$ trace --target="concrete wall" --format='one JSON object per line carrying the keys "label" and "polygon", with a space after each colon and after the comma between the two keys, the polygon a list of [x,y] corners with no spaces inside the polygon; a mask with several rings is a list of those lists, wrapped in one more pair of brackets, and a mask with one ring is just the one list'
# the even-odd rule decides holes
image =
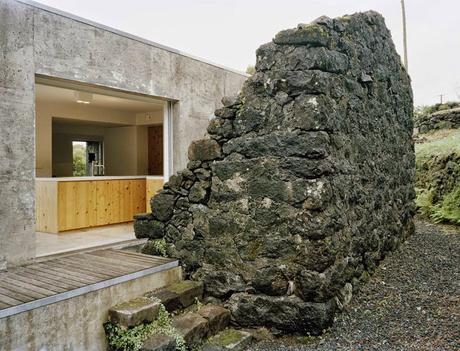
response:
{"label": "concrete wall", "polygon": [[0,0],[0,46],[2,51],[0,57],[0,169],[1,195],[4,200],[0,205],[0,258],[14,264],[34,257],[35,242],[34,227],[34,74],[56,77],[174,100],[173,133],[173,170],[184,168],[187,160],[186,151],[190,141],[204,136],[209,117],[220,104],[222,96],[236,94],[245,79],[244,75],[196,59],[169,48],[79,19],[72,18],[68,15],[47,10],[15,0]]}
{"label": "concrete wall", "polygon": [[117,304],[141,296],[147,292],[176,282],[181,279],[181,268],[178,267],[99,290],[66,300],[15,315],[0,319],[0,351],[60,351],[64,350],[75,351],[99,351],[108,349],[102,323],[107,321],[108,309]]}

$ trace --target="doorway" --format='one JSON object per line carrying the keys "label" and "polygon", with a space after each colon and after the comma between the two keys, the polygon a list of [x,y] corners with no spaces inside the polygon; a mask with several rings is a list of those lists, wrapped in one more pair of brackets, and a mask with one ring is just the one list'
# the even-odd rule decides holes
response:
{"label": "doorway", "polygon": [[148,128],[148,175],[163,175],[164,168],[163,165],[163,126],[152,126]]}

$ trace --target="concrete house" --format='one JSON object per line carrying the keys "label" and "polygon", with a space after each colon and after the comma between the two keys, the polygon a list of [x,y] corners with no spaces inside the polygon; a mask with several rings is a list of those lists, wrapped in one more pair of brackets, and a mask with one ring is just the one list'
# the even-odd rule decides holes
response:
{"label": "concrete house", "polygon": [[[134,213],[147,211],[149,196],[173,173],[187,164],[187,146],[193,140],[204,136],[209,119],[224,95],[236,94],[246,78],[246,74],[202,60],[168,47],[29,1],[0,0],[0,197],[0,268],[12,267],[32,261],[37,256],[45,256],[56,235],[64,242],[68,230],[83,230],[130,221]],[[80,247],[75,238],[65,250]],[[80,166],[74,162],[80,151]]]}
{"label": "concrete house", "polygon": [[162,45],[29,1],[0,0],[0,199],[0,340],[0,350],[99,350],[107,348],[103,327],[109,307],[158,288],[182,281],[181,269],[177,260],[150,256],[136,252],[132,220],[134,214],[149,211],[149,199],[175,171],[186,167],[188,144],[205,135],[208,122],[224,96],[237,93],[246,78],[245,74],[203,60]]}

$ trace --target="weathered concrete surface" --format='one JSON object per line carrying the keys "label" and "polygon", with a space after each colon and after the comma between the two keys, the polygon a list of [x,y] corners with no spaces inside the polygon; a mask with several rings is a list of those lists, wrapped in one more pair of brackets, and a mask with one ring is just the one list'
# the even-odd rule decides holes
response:
{"label": "weathered concrete surface", "polygon": [[33,48],[33,9],[28,6],[9,1],[0,0],[0,151],[0,221],[0,269],[5,265],[5,261],[16,263],[25,261],[35,256],[34,207],[34,176],[35,172],[34,149],[34,71]]}
{"label": "weathered concrete surface", "polygon": [[176,282],[181,279],[181,267],[168,270],[157,273],[73,298],[16,315],[0,319],[0,351],[9,351],[13,350],[30,351],[44,350],[49,351],[75,350],[98,351],[107,349],[106,339],[103,325],[108,319],[108,308],[114,304],[133,299],[145,293],[149,290],[162,287]]}
{"label": "weathered concrete surface", "polygon": [[187,159],[187,147],[191,141],[205,135],[208,118],[219,105],[222,96],[235,93],[239,90],[246,76],[194,59],[176,52],[151,45],[72,18],[13,0],[0,0],[0,42],[1,46],[0,68],[0,195],[4,200],[0,205],[0,269],[6,260],[13,264],[19,263],[34,257],[34,127],[34,74],[38,74],[66,79],[174,100],[173,111],[173,169],[178,170],[185,166]]}
{"label": "weathered concrete surface", "polygon": [[[238,96],[223,100],[224,107],[217,110],[208,127],[209,138],[190,144],[188,167],[171,178],[151,201],[154,211],[142,220],[152,221],[151,228],[162,228],[169,256],[179,258],[187,274],[204,282],[205,294],[225,301],[232,314],[232,322],[242,327],[261,325],[288,332],[320,334],[332,323],[334,314],[350,301],[353,291],[371,273],[383,258],[413,232],[414,154],[412,135],[413,102],[410,80],[400,60],[382,16],[373,11],[331,19],[326,17],[278,33],[272,42],[262,45],[257,51],[256,72],[247,80]],[[143,232],[143,236],[154,237]]]}

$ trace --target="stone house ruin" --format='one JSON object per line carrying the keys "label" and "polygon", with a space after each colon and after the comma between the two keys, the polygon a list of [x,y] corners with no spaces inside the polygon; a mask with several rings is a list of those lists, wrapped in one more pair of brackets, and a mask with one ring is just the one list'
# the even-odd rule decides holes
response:
{"label": "stone house ruin", "polygon": [[152,213],[138,218],[135,225],[137,236],[152,240],[165,239],[169,256],[179,258],[188,276],[203,281],[206,295],[224,302],[231,312],[233,323],[242,327],[262,325],[284,331],[319,333],[331,324],[335,312],[349,301],[354,290],[387,254],[413,232],[414,164],[412,133],[412,95],[409,78],[402,65],[382,16],[373,11],[334,19],[323,17],[310,24],[278,32],[273,41],[258,48],[256,71],[245,83],[240,94],[223,100],[224,107],[217,110],[207,129],[210,137],[192,143],[188,150],[189,163],[185,169],[177,173],[151,201]]}

